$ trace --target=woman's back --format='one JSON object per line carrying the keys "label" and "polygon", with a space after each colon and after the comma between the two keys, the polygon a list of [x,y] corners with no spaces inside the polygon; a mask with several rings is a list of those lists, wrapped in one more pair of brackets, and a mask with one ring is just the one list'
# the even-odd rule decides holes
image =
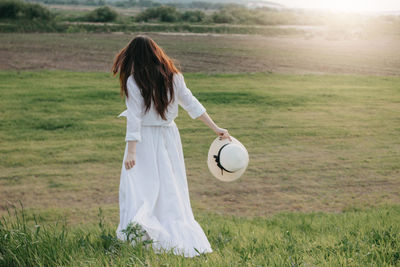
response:
{"label": "woman's back", "polygon": [[182,106],[189,114],[194,119],[203,114],[206,110],[202,104],[195,98],[187,87],[185,83],[183,75],[180,73],[174,73],[173,80],[174,99],[168,106],[167,112],[165,114],[166,120],[162,119],[152,103],[150,109],[145,113],[145,108],[144,101],[139,88],[132,74],[130,75],[127,81],[128,95],[130,96],[125,100],[126,102],[127,110],[119,116],[127,116],[127,114],[132,114],[132,123],[140,124],[144,126],[159,125],[157,126],[170,125],[178,115],[178,104]]}

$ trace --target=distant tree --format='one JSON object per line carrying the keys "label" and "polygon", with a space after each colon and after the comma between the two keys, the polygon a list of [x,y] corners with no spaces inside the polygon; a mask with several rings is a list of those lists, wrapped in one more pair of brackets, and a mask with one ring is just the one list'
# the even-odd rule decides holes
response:
{"label": "distant tree", "polygon": [[212,21],[215,23],[232,23],[236,20],[235,19],[231,12],[230,12],[226,10],[220,10],[222,11],[215,12],[212,16]]}
{"label": "distant tree", "polygon": [[235,21],[235,23],[242,24],[249,24],[254,23],[254,21],[256,17],[256,15],[254,11],[244,7],[236,6],[231,6],[226,8],[227,12],[229,12],[234,17]]}
{"label": "distant tree", "polygon": [[206,16],[206,15],[203,11],[197,10],[193,11],[186,11],[183,13],[182,13],[181,17],[183,21],[192,22],[201,22],[205,20]]}
{"label": "distant tree", "polygon": [[0,18],[19,19],[27,19],[31,20],[34,19],[45,20],[49,20],[53,18],[53,14],[45,7],[39,4],[33,3],[28,3],[17,0],[2,0],[0,3]]}
{"label": "distant tree", "polygon": [[0,1],[0,18],[5,18],[16,19],[22,12],[24,7],[24,3],[22,1],[6,0],[4,1]]}
{"label": "distant tree", "polygon": [[267,11],[262,11],[249,9],[238,5],[233,4],[229,4],[224,6],[224,7],[217,11],[212,15],[212,21],[216,23],[224,23],[247,24],[264,24],[263,16],[267,16],[263,12]]}
{"label": "distant tree", "polygon": [[145,22],[154,20],[164,22],[175,22],[179,20],[180,20],[180,14],[176,9],[175,7],[167,6],[160,6],[156,7],[148,8],[139,14],[136,18],[137,21],[145,21]]}
{"label": "distant tree", "polygon": [[24,17],[28,19],[34,19],[49,20],[53,18],[53,14],[45,7],[39,4],[37,4],[27,3],[24,8]]}
{"label": "distant tree", "polygon": [[88,20],[86,21],[97,22],[109,22],[114,21],[117,17],[118,15],[116,11],[107,6],[103,6],[95,9],[87,14],[84,19]]}

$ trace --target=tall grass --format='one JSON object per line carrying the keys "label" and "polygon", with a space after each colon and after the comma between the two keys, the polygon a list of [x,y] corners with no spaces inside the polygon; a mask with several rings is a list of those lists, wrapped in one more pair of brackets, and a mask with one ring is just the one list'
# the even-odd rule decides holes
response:
{"label": "tall grass", "polygon": [[[106,265],[167,266],[399,266],[400,259],[400,205],[360,211],[352,210],[337,214],[312,213],[308,214],[296,213],[282,213],[269,218],[246,218],[230,217],[204,213],[198,218],[205,231],[215,252],[208,254],[204,254],[192,259],[176,256],[171,253],[155,254],[147,242],[136,242],[132,246],[131,241],[123,242],[117,239],[114,231],[117,226],[106,222],[100,209],[98,223],[71,227],[61,219],[52,224],[40,222],[39,215],[29,214],[22,208],[15,208],[0,220],[0,266],[102,266]],[[140,237],[140,231],[133,227],[127,230],[135,238]]]}
{"label": "tall grass", "polygon": [[[8,210],[8,216],[3,216],[0,222],[0,266],[53,266],[68,265],[76,263],[83,264],[92,262],[92,261],[103,264],[112,262],[112,258],[123,252],[123,249],[129,249],[132,254],[140,256],[144,256],[144,251],[148,242],[145,241],[137,242],[135,246],[130,246],[118,240],[115,236],[112,227],[105,225],[101,208],[99,211],[99,218],[98,225],[88,229],[82,228],[73,230],[68,227],[65,220],[59,219],[53,224],[43,224],[34,213],[29,219],[21,204],[21,208],[13,207],[12,211]],[[125,230],[130,242],[138,241],[142,235],[142,231],[138,231],[137,227],[130,227]]]}

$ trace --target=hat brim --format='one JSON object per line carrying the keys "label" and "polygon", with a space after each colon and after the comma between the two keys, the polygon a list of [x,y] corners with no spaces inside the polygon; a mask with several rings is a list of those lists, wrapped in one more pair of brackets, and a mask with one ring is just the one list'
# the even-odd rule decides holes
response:
{"label": "hat brim", "polygon": [[[233,181],[241,177],[245,171],[248,165],[249,159],[248,153],[246,148],[244,147],[242,143],[235,138],[231,136],[232,141],[229,141],[229,139],[226,139],[220,140],[218,136],[212,143],[209,150],[208,154],[208,158],[207,161],[208,167],[213,176],[222,181],[228,182]],[[217,155],[221,147],[228,143],[234,143],[239,145],[243,148],[246,153],[247,157],[247,161],[245,167],[242,168],[232,173],[224,171],[222,172],[220,168],[218,167],[214,157],[214,155]]]}

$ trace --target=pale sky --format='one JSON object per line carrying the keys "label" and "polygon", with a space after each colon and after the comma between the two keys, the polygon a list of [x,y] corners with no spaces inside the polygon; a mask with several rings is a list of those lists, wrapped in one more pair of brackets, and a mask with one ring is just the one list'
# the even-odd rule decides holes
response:
{"label": "pale sky", "polygon": [[285,5],[286,7],[299,8],[326,9],[336,11],[362,12],[373,12],[396,11],[400,11],[400,0],[272,0],[270,1]]}

